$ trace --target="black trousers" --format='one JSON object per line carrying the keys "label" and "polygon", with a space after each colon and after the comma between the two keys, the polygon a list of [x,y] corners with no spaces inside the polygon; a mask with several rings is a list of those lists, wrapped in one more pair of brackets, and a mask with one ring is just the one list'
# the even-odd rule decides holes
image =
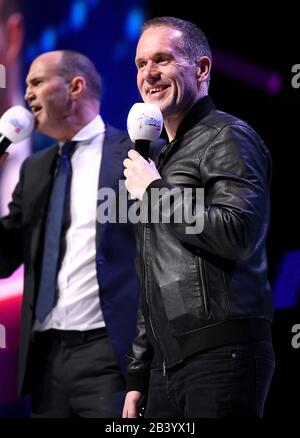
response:
{"label": "black trousers", "polygon": [[245,344],[234,344],[220,347],[199,353],[172,369],[164,376],[161,369],[153,369],[151,373],[149,390],[145,416],[149,418],[211,418],[234,417],[262,417],[265,400],[269,390],[275,365],[272,343],[262,341]]}
{"label": "black trousers", "polygon": [[32,418],[67,418],[82,417],[109,418],[121,416],[125,391],[125,381],[118,366],[112,346],[105,329],[98,329],[84,332],[52,330],[34,334],[32,346],[32,365],[31,414]]}

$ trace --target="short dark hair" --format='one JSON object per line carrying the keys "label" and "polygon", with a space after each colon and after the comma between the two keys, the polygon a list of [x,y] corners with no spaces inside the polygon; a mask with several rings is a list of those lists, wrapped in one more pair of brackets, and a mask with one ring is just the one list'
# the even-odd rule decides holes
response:
{"label": "short dark hair", "polygon": [[67,80],[71,80],[74,76],[82,76],[86,80],[87,88],[87,92],[89,96],[99,101],[100,101],[101,91],[101,77],[94,64],[88,57],[79,52],[74,51],[70,50],[62,50],[62,57],[57,67],[59,74]]}
{"label": "short dark hair", "polygon": [[167,26],[171,27],[178,30],[182,32],[183,37],[179,42],[178,48],[183,54],[190,62],[194,62],[198,57],[203,56],[208,56],[212,61],[212,55],[210,47],[206,36],[202,30],[192,22],[174,17],[166,16],[158,17],[146,21],[142,28],[142,33],[150,27]]}

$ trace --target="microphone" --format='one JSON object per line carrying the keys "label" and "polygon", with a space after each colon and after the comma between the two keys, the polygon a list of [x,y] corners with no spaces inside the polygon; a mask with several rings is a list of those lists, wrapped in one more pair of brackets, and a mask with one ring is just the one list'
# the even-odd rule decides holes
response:
{"label": "microphone", "polygon": [[129,136],[132,142],[135,143],[135,150],[141,154],[144,159],[148,160],[149,155],[150,143],[159,139],[163,126],[163,117],[160,109],[157,105],[150,103],[135,103],[130,110],[127,119],[127,128]]}
{"label": "microphone", "polygon": [[2,156],[11,143],[18,143],[22,141],[30,135],[33,129],[34,125],[34,117],[32,113],[24,107],[18,105],[13,107],[12,107],[3,114],[0,120],[0,156]]}

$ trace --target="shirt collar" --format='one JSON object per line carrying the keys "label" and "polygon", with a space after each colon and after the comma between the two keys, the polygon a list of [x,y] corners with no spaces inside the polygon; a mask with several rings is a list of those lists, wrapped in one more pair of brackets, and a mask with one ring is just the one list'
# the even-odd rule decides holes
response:
{"label": "shirt collar", "polygon": [[[95,118],[84,127],[78,132],[75,135],[72,139],[72,141],[80,142],[84,143],[89,141],[96,137],[96,136],[105,132],[105,125],[100,115],[98,114]],[[61,142],[58,143],[61,147],[64,144]]]}

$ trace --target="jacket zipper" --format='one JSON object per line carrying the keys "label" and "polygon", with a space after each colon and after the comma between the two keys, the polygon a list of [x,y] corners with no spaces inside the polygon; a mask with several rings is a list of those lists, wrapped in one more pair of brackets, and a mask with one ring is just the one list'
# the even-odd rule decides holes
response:
{"label": "jacket zipper", "polygon": [[204,262],[201,258],[199,263],[199,258],[197,258],[197,266],[200,279],[201,283],[202,290],[202,294],[203,300],[204,310],[207,315],[209,314],[208,302],[207,295],[206,284],[204,268]]}
{"label": "jacket zipper", "polygon": [[162,364],[163,368],[163,376],[166,376],[166,365],[162,351],[160,345],[156,336],[151,318],[149,308],[149,303],[147,294],[146,281],[146,274],[145,261],[144,263],[145,257],[146,237],[146,233],[147,225],[145,222],[143,225],[143,275],[144,279],[145,295],[147,310],[149,321],[154,339],[157,344],[159,350],[162,358],[163,360]]}

